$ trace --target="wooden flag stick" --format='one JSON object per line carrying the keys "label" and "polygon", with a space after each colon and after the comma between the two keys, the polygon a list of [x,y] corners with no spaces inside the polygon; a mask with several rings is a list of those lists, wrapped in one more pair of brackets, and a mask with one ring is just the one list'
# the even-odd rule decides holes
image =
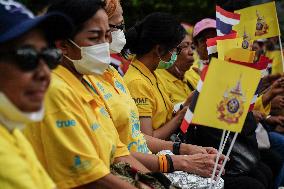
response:
{"label": "wooden flag stick", "polygon": [[235,134],[232,141],[228,151],[226,155],[225,159],[223,163],[220,171],[217,177],[215,184],[213,188],[215,189],[215,188],[217,185],[220,179],[221,175],[224,170],[226,164],[228,160],[232,149],[235,143],[236,139],[238,135],[238,133],[235,133]]}

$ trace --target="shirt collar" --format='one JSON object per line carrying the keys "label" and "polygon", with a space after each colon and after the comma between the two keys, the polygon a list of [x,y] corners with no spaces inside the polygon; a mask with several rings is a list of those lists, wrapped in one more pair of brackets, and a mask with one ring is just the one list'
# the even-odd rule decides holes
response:
{"label": "shirt collar", "polygon": [[139,70],[141,74],[149,79],[153,85],[157,82],[156,76],[140,61],[135,58],[132,61],[132,66],[138,70],[138,72]]}
{"label": "shirt collar", "polygon": [[174,82],[180,80],[177,78],[173,75],[167,70],[161,70],[166,77],[168,81]]}
{"label": "shirt collar", "polygon": [[74,89],[74,92],[78,93],[86,102],[89,102],[93,100],[93,97],[90,91],[87,90],[87,89],[79,79],[67,69],[64,67],[60,65],[52,72],[56,75],[65,81],[70,87]]}

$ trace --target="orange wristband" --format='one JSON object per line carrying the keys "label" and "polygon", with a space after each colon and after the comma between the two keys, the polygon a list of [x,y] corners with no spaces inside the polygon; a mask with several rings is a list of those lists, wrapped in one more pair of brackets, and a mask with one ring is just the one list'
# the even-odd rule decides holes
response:
{"label": "orange wristband", "polygon": [[163,155],[163,169],[164,167],[163,171],[164,173],[168,172],[168,164],[167,159],[165,155]]}
{"label": "orange wristband", "polygon": [[158,157],[159,163],[160,171],[163,172],[163,162],[162,155],[159,155]]}

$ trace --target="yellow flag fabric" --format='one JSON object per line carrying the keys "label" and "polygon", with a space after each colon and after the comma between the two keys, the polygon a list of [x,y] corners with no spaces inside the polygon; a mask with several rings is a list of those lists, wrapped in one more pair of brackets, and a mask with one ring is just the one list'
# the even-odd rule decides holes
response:
{"label": "yellow flag fabric", "polygon": [[212,59],[204,82],[200,93],[197,102],[194,112],[193,121],[191,121],[195,124],[236,132],[241,132],[249,107],[261,77],[260,71],[247,67],[220,60],[214,58]]}
{"label": "yellow flag fabric", "polygon": [[[255,37],[256,25],[257,21],[252,19],[250,20],[249,20],[241,22],[237,25],[233,26],[233,31],[234,29],[237,33],[237,37],[242,38],[242,48],[250,50],[252,49],[253,41]],[[242,19],[242,16],[241,17]]]}
{"label": "yellow flag fabric", "polygon": [[[261,39],[268,38],[281,35],[280,34],[278,20],[276,11],[275,2],[271,2],[250,7],[235,11],[235,13],[237,13],[241,14],[241,18],[240,23],[241,26],[245,24],[247,22],[246,27],[250,28],[254,28],[254,39]],[[252,23],[254,20],[256,23],[255,25],[251,25],[248,23]],[[236,26],[237,29],[240,26]]]}
{"label": "yellow flag fabric", "polygon": [[235,38],[235,39],[219,40],[217,40],[217,47],[218,55],[218,59],[225,60],[224,57],[225,59],[225,54],[230,50],[234,48],[241,48],[242,46],[242,38]]}
{"label": "yellow flag fabric", "polygon": [[[272,65],[272,74],[283,73],[283,68],[281,56],[281,51],[279,50],[275,51],[267,51],[265,55],[269,58],[273,60]],[[284,55],[284,52],[283,53]]]}
{"label": "yellow flag fabric", "polygon": [[249,63],[253,63],[255,55],[255,51],[252,51],[240,48],[235,48],[228,50],[228,51],[225,55],[224,61],[225,60],[230,62],[230,60],[238,61],[243,62]]}

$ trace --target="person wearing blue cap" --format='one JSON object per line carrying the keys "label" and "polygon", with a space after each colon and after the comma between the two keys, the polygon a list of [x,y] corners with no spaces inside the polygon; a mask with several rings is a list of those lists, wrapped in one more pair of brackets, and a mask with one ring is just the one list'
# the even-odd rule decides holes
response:
{"label": "person wearing blue cap", "polygon": [[[24,136],[21,131],[25,124],[32,122],[41,120],[44,114],[43,99],[50,82],[50,70],[56,67],[61,57],[61,53],[56,49],[49,47],[49,43],[56,39],[60,39],[64,36],[68,36],[68,33],[72,31],[72,25],[68,18],[61,14],[57,13],[51,13],[40,17],[36,17],[20,3],[10,0],[0,0],[0,100],[0,189],[50,189],[55,188],[55,185],[49,177],[37,159],[32,147]],[[61,28],[70,28],[69,32]]]}

